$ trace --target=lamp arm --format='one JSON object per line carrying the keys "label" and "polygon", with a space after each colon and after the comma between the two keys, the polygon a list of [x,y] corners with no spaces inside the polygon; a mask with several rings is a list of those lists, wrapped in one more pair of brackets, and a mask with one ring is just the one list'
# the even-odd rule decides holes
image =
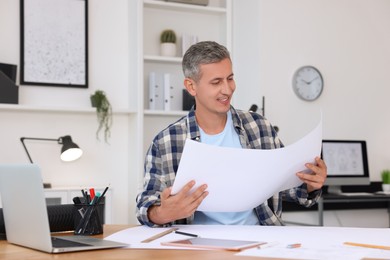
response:
{"label": "lamp arm", "polygon": [[24,142],[25,139],[30,140],[36,140],[51,141],[55,141],[59,142],[61,140],[59,139],[40,138],[35,138],[25,137],[21,137],[20,140],[25,150],[30,162],[33,163],[33,162],[30,155]]}

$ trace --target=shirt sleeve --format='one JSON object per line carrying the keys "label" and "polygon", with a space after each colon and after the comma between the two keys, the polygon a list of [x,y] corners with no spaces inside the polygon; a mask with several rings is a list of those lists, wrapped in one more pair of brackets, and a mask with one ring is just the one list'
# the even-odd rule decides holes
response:
{"label": "shirt sleeve", "polygon": [[[146,155],[144,169],[145,167],[145,173],[143,187],[143,191],[139,193],[136,200],[137,204],[136,215],[139,222],[144,225],[151,226],[158,226],[149,220],[148,215],[148,210],[150,206],[155,205],[160,205],[161,202],[160,197],[161,192],[166,188],[166,183],[164,175],[162,173],[162,162],[160,154],[158,148],[154,142],[150,147]],[[172,223],[166,223],[168,224],[163,226],[168,226]]]}
{"label": "shirt sleeve", "polygon": [[310,207],[316,204],[320,198],[322,194],[322,190],[321,189],[317,190],[314,191],[309,194],[307,191],[307,187],[306,183],[301,185],[287,190],[283,192],[282,191],[282,196],[283,200],[288,201],[295,202],[306,207]]}

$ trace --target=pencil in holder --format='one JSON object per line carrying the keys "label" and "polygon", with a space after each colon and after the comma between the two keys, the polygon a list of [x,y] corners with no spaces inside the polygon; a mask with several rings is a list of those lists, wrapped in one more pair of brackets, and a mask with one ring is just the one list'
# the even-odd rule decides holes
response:
{"label": "pencil in holder", "polygon": [[76,235],[95,235],[103,233],[104,215],[104,206],[106,205],[102,202],[98,204],[80,204],[74,205],[74,210],[75,208],[74,214],[75,218],[74,219],[74,224],[75,228],[74,233]]}

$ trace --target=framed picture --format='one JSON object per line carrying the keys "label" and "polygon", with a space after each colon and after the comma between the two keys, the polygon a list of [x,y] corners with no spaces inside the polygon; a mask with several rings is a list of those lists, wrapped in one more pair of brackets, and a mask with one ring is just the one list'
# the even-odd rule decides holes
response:
{"label": "framed picture", "polygon": [[26,85],[88,88],[88,0],[20,0],[21,22],[21,76],[20,85]]}

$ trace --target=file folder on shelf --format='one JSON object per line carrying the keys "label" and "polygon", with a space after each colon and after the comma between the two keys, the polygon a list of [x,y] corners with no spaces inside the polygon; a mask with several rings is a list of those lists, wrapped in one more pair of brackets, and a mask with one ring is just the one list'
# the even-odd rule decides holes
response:
{"label": "file folder on shelf", "polygon": [[168,73],[164,73],[163,77],[164,79],[164,110],[167,111],[171,110],[171,100],[173,97],[171,94],[172,87],[171,85],[170,78],[170,74]]}
{"label": "file folder on shelf", "polygon": [[163,91],[163,86],[161,77],[158,77],[155,72],[150,72],[149,77],[149,109],[152,110],[163,110],[164,108]]}

